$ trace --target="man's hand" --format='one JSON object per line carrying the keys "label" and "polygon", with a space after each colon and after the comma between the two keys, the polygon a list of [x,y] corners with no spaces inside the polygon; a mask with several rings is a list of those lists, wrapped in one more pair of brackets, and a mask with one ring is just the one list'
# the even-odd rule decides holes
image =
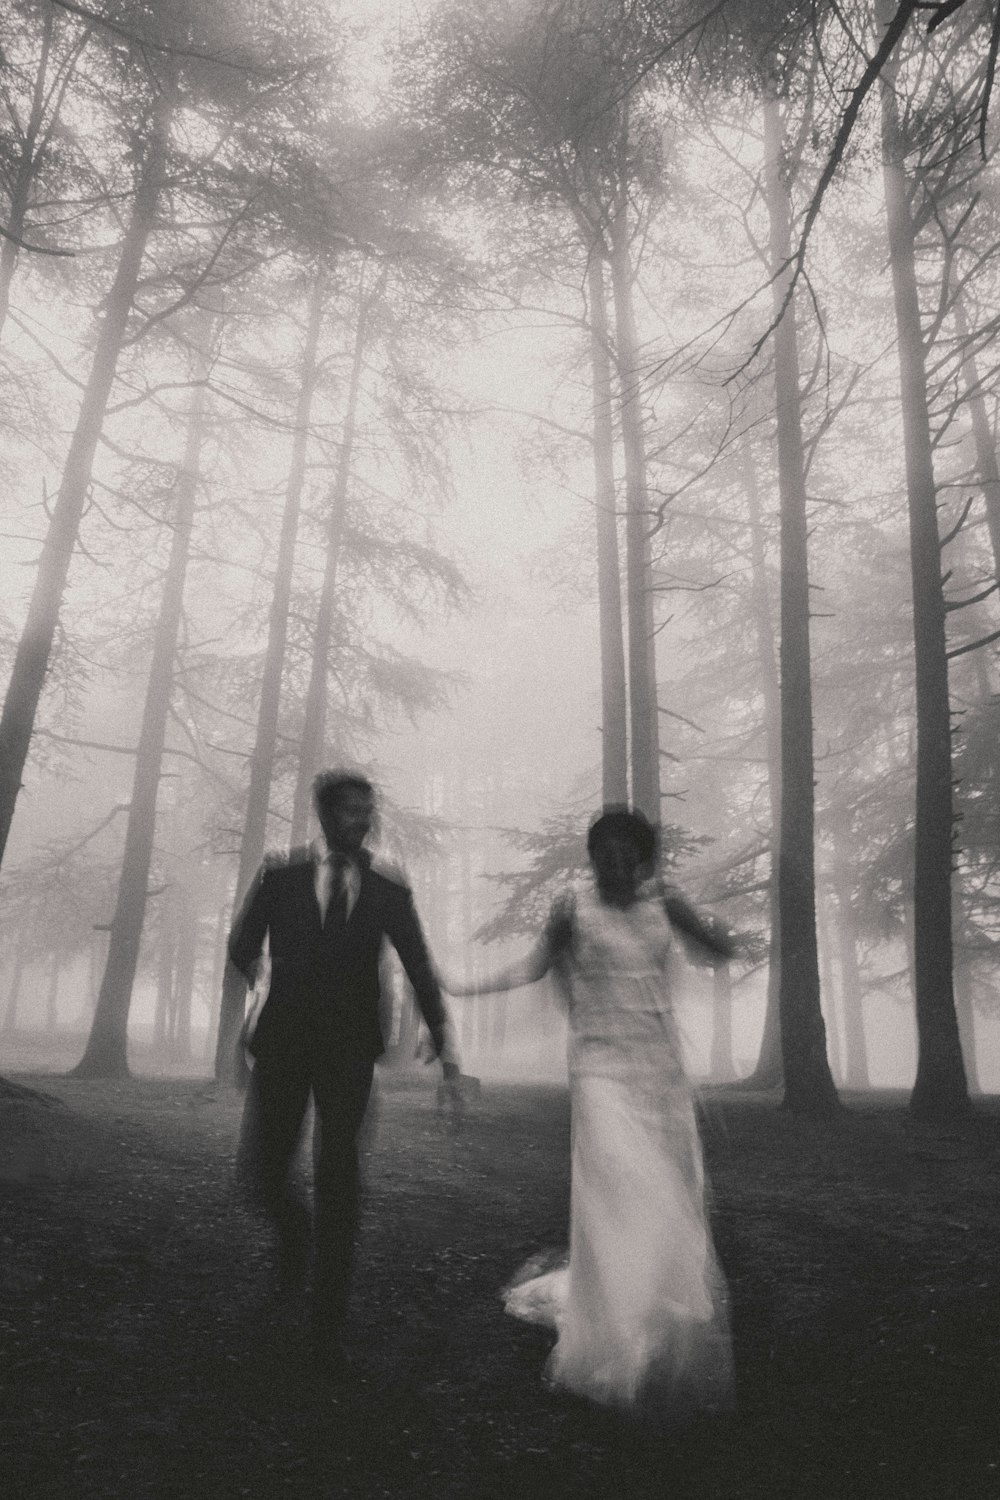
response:
{"label": "man's hand", "polygon": [[437,1088],[437,1107],[450,1133],[456,1133],[463,1128],[466,1110],[466,1098],[462,1083],[461,1067],[453,1058],[442,1055],[440,1059],[443,1077]]}

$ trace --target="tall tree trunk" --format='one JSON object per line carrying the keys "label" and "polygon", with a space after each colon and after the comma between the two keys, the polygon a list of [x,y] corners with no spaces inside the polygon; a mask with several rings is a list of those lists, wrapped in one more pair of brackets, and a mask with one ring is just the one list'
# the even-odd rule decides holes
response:
{"label": "tall tree trunk", "polygon": [[715,966],[713,974],[712,1021],[712,1032],[709,1067],[709,1074],[712,1082],[730,1082],[735,1076],[732,1042],[732,981],[730,964],[720,963]]}
{"label": "tall tree trunk", "polygon": [[376,289],[370,296],[361,291],[340,451],[329,506],[324,571],[314,630],[310,674],[306,696],[291,828],[291,842],[293,846],[304,841],[308,831],[312,781],[319,769],[324,755],[328,666],[338,566],[343,535],[355,436],[363,359],[369,315],[374,301],[384,283],[381,277]]}
{"label": "tall tree trunk", "polygon": [[6,234],[0,243],[0,334],[4,327],[9,308],[11,282],[16,268],[23,236],[31,185],[37,169],[36,145],[43,121],[47,92],[47,77],[55,14],[51,8],[46,8],[42,18],[42,33],[38,67],[35,76],[31,105],[12,185],[9,205],[6,212]]}
{"label": "tall tree trunk", "polygon": [[633,279],[625,204],[612,217],[610,228],[612,285],[614,298],[619,391],[626,488],[626,568],[628,615],[628,674],[633,804],[658,827],[660,819],[659,735],[653,590],[650,551],[651,517],[647,491],[645,442],[642,413],[643,384],[633,306]]}
{"label": "tall tree trunk", "polygon": [[987,521],[994,566],[994,576],[1000,578],[1000,465],[998,461],[996,444],[987,412],[985,399],[979,377],[976,359],[970,347],[968,322],[959,296],[955,305],[955,320],[957,333],[966,350],[962,363],[962,370],[976,454],[976,464],[983,491]]}
{"label": "tall tree trunk", "polygon": [[765,539],[762,525],[757,474],[749,441],[743,444],[744,489],[747,501],[751,551],[751,594],[765,723],[770,841],[768,975],[764,1024],[758,1060],[746,1084],[756,1088],[779,1088],[783,1082],[780,1013],[781,937],[777,849],[779,841],[781,806],[781,696],[771,598],[767,580]]}
{"label": "tall tree trunk", "polygon": [[[880,79],[883,176],[900,371],[906,476],[909,512],[916,693],[917,745],[914,878],[914,955],[918,1062],[909,1108],[918,1118],[951,1118],[968,1108],[968,1093],[955,1010],[952,969],[952,846],[953,832],[951,726],[944,602],[925,359],[914,251],[914,234],[905,173],[905,147],[901,137],[895,91],[898,63],[893,56]],[[880,18],[890,9],[879,0]]]}
{"label": "tall tree trunk", "polygon": [[838,1012],[836,988],[834,983],[827,896],[822,887],[822,881],[817,884],[817,933],[821,996],[831,1072],[836,1083],[842,1084],[844,1080],[844,1070],[837,1022]]}
{"label": "tall tree trunk", "polygon": [[973,977],[970,965],[959,962],[955,968],[955,1001],[964,1063],[970,1092],[981,1095],[982,1089],[979,1077],[973,994]]}
{"label": "tall tree trunk", "polygon": [[174,886],[163,892],[157,965],[157,982],[155,1006],[153,1044],[157,1052],[165,1051],[168,1034],[168,1020],[170,1016],[174,983],[174,956],[176,928],[174,918]]}
{"label": "tall tree trunk", "polygon": [[835,818],[830,821],[833,840],[833,863],[832,876],[836,907],[836,930],[841,983],[841,1011],[843,1019],[845,1054],[844,1076],[846,1085],[853,1089],[869,1089],[870,1082],[863,1012],[863,987],[858,955],[858,924],[853,899],[852,863],[849,830],[844,820]]}
{"label": "tall tree trunk", "polygon": [[505,1045],[509,1004],[509,993],[500,991],[493,996],[491,1035],[490,1040],[490,1052],[495,1061],[500,1061]]}
{"label": "tall tree trunk", "polygon": [[49,969],[49,979],[46,996],[45,1015],[45,1030],[47,1035],[51,1037],[56,1032],[58,1023],[58,1000],[59,980],[62,968],[63,956],[61,951],[58,947],[52,951]]}
{"label": "tall tree trunk", "polygon": [[[471,853],[468,835],[463,832],[460,836],[459,859],[459,870],[462,924],[463,981],[471,985],[475,976],[473,955],[475,946],[473,936],[475,926],[473,914],[473,882]],[[462,1001],[461,1016],[461,1040],[463,1051],[467,1053],[471,1050],[474,1034],[474,1019],[473,1010],[476,1003],[475,998],[467,998]],[[463,773],[463,794],[466,788]]]}
{"label": "tall tree trunk", "polygon": [[[238,910],[264,856],[271,785],[277,739],[282,675],[285,657],[296,544],[301,508],[312,402],[317,380],[317,356],[326,290],[326,273],[321,269],[316,272],[309,300],[291,456],[271,596],[268,630],[253,752],[251,756],[248,794],[235,891],[234,910]],[[245,1083],[245,1064],[237,1043],[245,1015],[247,986],[243,975],[229,962],[224,964],[215,1055],[215,1078],[233,1084]]]}
{"label": "tall tree trunk", "polygon": [[175,1023],[171,1056],[187,1063],[191,1057],[191,1022],[195,973],[197,956],[198,922],[190,891],[183,887],[179,893],[177,959],[174,989]]}
{"label": "tall tree trunk", "polygon": [[[839,1107],[827,1057],[825,1031],[821,1008],[816,931],[814,839],[814,775],[807,519],[795,300],[784,309],[774,335],[778,467],[781,510],[781,624],[780,657],[781,725],[781,807],[778,872],[781,949],[779,1008],[780,1013],[785,1107],[802,1114],[829,1115]],[[789,271],[778,274],[790,253],[790,203],[784,171],[783,129],[778,101],[770,96],[764,102],[765,186],[769,218],[769,242],[775,311],[783,306],[789,283]]]}
{"label": "tall tree trunk", "polygon": [[614,467],[613,388],[602,256],[595,246],[588,259],[588,276],[593,404],[593,449],[595,476],[596,535],[602,702],[602,799],[605,807],[628,803],[627,699]]}
{"label": "tall tree trunk", "polygon": [[74,1075],[91,1079],[128,1076],[127,1027],[145,913],[156,818],[156,810],[190,542],[197,496],[199,455],[203,435],[206,386],[200,382],[193,396],[182,467],[177,479],[172,541],[162,596],[139,737],[123,860],[105,970],[88,1044]]}
{"label": "tall tree trunk", "polygon": [[219,908],[216,918],[212,951],[212,965],[208,992],[209,1008],[204,1045],[204,1058],[206,1062],[214,1062],[215,1046],[218,1029],[223,977],[227,959],[227,941],[229,925],[229,908],[228,903]]}
{"label": "tall tree trunk", "polygon": [[165,85],[155,106],[150,138],[132,212],[98,337],[93,360],[40,559],[26,622],[18,644],[0,723],[0,858],[2,862],[45,677],[68,573],[92,471],[94,457],[137,284],[147,240],[154,225],[158,201],[164,177],[175,90]]}
{"label": "tall tree trunk", "polygon": [[99,980],[101,969],[99,958],[101,939],[100,931],[95,928],[92,932],[88,950],[88,985],[87,1000],[83,1009],[90,1013],[96,1004],[99,989]]}
{"label": "tall tree trunk", "polygon": [[18,1031],[18,1007],[26,963],[26,945],[22,934],[18,940],[12,977],[6,1000],[2,1025],[0,1031],[3,1035],[10,1035]]}

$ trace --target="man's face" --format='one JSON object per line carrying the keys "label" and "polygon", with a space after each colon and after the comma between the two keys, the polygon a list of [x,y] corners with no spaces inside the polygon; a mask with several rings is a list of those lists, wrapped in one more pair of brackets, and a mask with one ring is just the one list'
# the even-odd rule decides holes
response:
{"label": "man's face", "polygon": [[372,827],[374,815],[374,799],[368,794],[357,788],[344,787],[331,804],[320,811],[319,818],[322,830],[329,848],[351,856],[360,850]]}

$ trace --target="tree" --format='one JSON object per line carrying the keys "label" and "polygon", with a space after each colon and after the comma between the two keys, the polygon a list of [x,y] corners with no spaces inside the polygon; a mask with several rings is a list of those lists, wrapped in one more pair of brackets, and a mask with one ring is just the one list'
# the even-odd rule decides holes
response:
{"label": "tree", "polygon": [[602,727],[602,799],[606,807],[628,803],[627,691],[622,623],[622,605],[614,458],[613,410],[614,398],[603,261],[599,245],[593,245],[587,263],[592,391],[593,395],[593,445],[599,626],[601,663]]}
{"label": "tree", "polygon": [[813,720],[809,624],[810,609],[805,472],[800,405],[800,382],[794,300],[786,301],[790,240],[788,190],[783,178],[783,142],[778,101],[772,96],[764,100],[766,156],[765,177],[769,219],[775,314],[779,318],[774,333],[779,490],[781,501],[781,620],[780,643],[781,775],[779,846],[777,850],[780,940],[780,1010],[785,1106],[799,1113],[828,1114],[837,1107],[836,1094],[826,1055],[825,1032],[821,1011],[815,913]]}
{"label": "tree", "polygon": [[[250,760],[250,774],[236,880],[235,909],[239,907],[264,856],[269,805],[278,730],[282,675],[284,669],[295,550],[305,473],[311,410],[317,378],[317,352],[325,303],[327,281],[325,269],[319,266],[314,272],[308,304],[292,448],[272,581],[268,618],[268,631],[258,700],[256,730]],[[236,1042],[245,1013],[246,981],[228,962],[224,967],[216,1047],[215,1074],[218,1079],[230,1079],[234,1066],[239,1069]]]}
{"label": "tree", "polygon": [[[951,720],[941,554],[924,348],[914,249],[914,233],[906,175],[906,146],[897,104],[898,55],[893,55],[880,80],[883,170],[890,263],[897,328],[910,537],[916,692],[917,753],[913,896],[915,996],[919,1046],[917,1074],[910,1109],[921,1118],[947,1118],[966,1109],[968,1096],[954,1003],[952,967],[952,880],[953,834]],[[886,7],[880,3],[879,18],[886,24]]]}
{"label": "tree", "polygon": [[165,176],[168,138],[176,100],[176,77],[167,68],[152,106],[132,211],[98,333],[95,350],[41,556],[28,615],[19,641],[0,721],[0,862],[5,850],[38,705],[45,678],[68,572],[86,499],[95,453],[138,283],[147,241],[154,228],[157,205]]}
{"label": "tree", "polygon": [[383,294],[385,272],[377,276],[373,286],[359,285],[350,366],[347,382],[343,426],[335,474],[329,497],[322,580],[314,626],[292,814],[291,841],[294,846],[305,841],[310,807],[312,782],[323,761],[326,721],[327,679],[336,584],[345,524],[349,484],[352,468],[367,330],[372,308]]}
{"label": "tree", "polygon": [[156,809],[184,591],[199,480],[199,458],[204,432],[207,375],[202,368],[195,375],[184,453],[176,478],[171,547],[165,575],[135,763],[135,773],[126,829],[125,846],[105,972],[86,1049],[73,1074],[83,1078],[114,1078],[128,1075],[127,1028],[146,905],[156,819]]}
{"label": "tree", "polygon": [[[632,800],[656,823],[661,817],[659,729],[651,539],[662,521],[649,497],[645,434],[646,373],[636,328],[634,247],[642,242],[649,193],[657,179],[658,125],[643,118],[637,82],[650,62],[649,19],[643,7],[613,6],[582,0],[567,5],[542,2],[517,17],[485,17],[461,2],[441,9],[432,53],[421,55],[429,133],[446,171],[460,164],[492,182],[503,181],[541,207],[558,209],[555,235],[564,256],[565,236],[557,221],[570,221],[590,295],[596,504],[598,518],[608,510],[606,487],[614,470],[606,457],[608,392],[605,371],[594,351],[603,343],[604,299],[602,261],[610,267],[614,332],[610,345],[617,384],[616,403],[625,485],[625,516],[628,746]],[[612,527],[606,526],[598,545],[598,576],[605,714],[621,715],[627,699],[615,677],[618,652],[611,615],[619,592],[612,578]],[[606,716],[602,731],[609,758],[604,777],[618,800],[623,789],[620,758],[625,725]]]}
{"label": "tree", "polygon": [[[90,41],[91,28],[60,14],[52,4],[42,5],[40,18],[35,6],[17,3],[6,6],[5,42],[0,81],[10,133],[0,149],[0,178],[8,198],[0,248],[0,334],[4,329],[10,305],[11,284],[21,254],[61,257],[74,254],[54,239],[47,222],[59,212],[58,196],[64,189],[60,180],[68,173],[67,155],[76,156],[71,145],[72,133],[60,129],[63,106],[83,51]],[[39,214],[32,213],[38,197],[48,201]],[[72,164],[79,174],[83,165],[77,156]]]}

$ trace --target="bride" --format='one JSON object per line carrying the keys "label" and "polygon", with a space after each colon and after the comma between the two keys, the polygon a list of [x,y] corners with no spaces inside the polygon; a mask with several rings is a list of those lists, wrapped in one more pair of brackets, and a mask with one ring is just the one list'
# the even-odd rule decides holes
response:
{"label": "bride", "polygon": [[537,946],[526,959],[455,994],[491,992],[533,983],[552,970],[565,995],[568,1009],[571,1106],[571,1197],[569,1260],[537,1275],[538,1262],[530,1263],[505,1293],[506,1309],[516,1317],[554,1327],[558,1337],[545,1371],[550,1384],[613,1407],[655,1411],[672,1420],[732,1405],[732,1362],[723,1282],[706,1220],[702,1155],[691,1086],[684,1071],[672,1001],[677,962],[675,927],[713,958],[729,957],[732,944],[679,895],[648,876],[656,856],[656,834],[650,823],[637,812],[615,809],[595,819],[587,837],[594,882],[588,892],[556,901]]}

